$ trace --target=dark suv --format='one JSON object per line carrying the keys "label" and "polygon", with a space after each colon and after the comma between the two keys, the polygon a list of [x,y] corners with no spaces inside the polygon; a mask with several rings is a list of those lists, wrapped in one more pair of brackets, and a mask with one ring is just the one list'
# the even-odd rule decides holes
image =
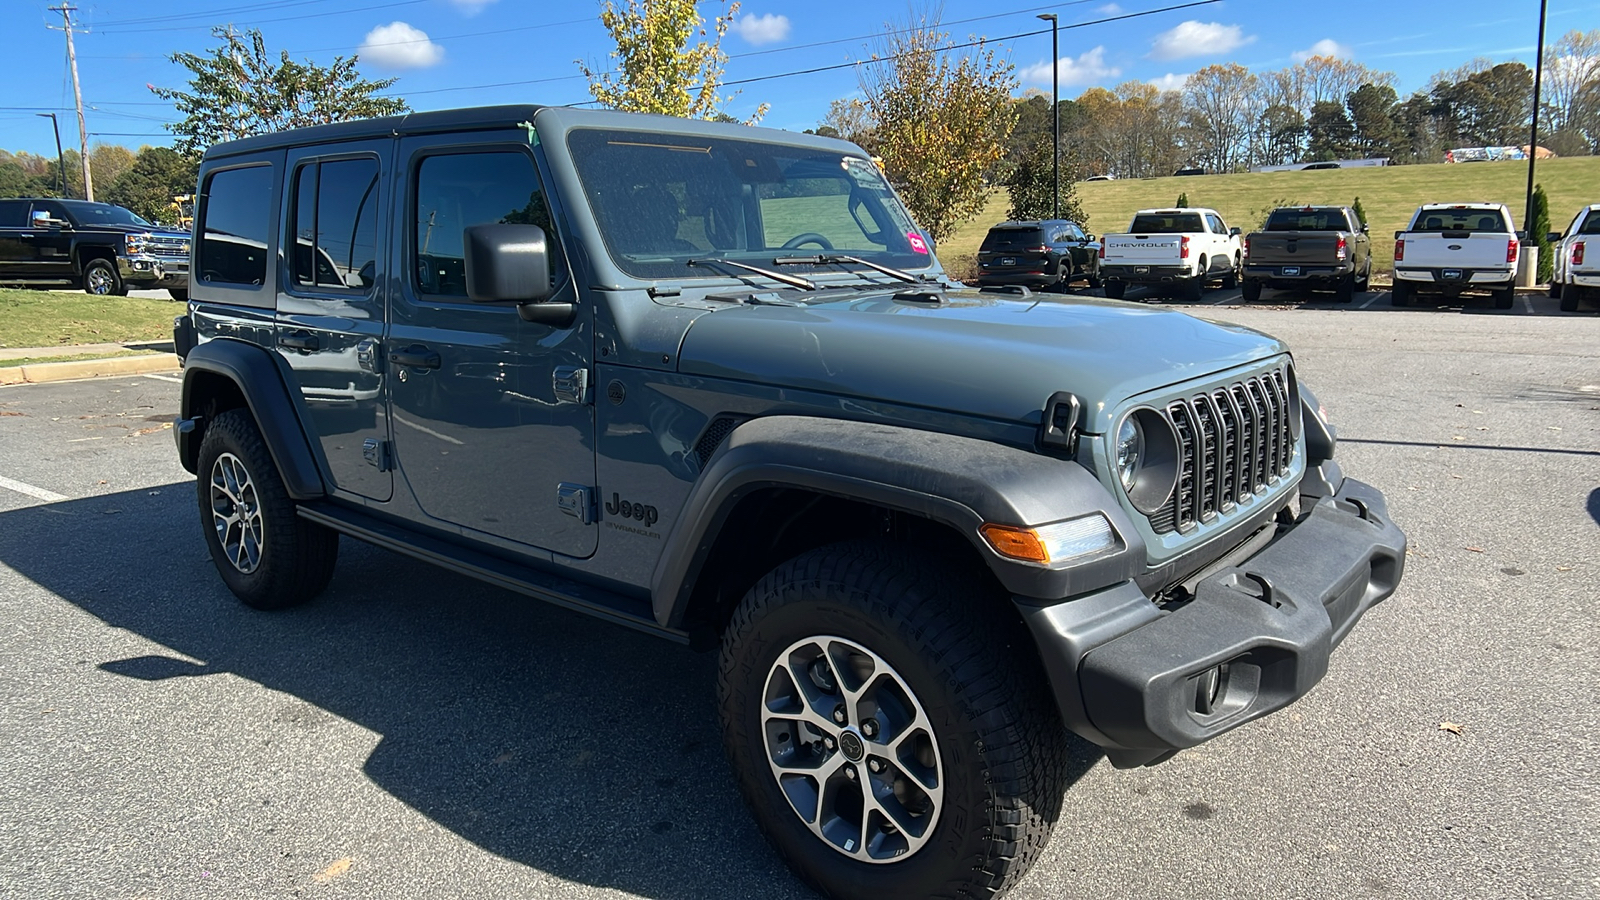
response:
{"label": "dark suv", "polygon": [[730,764],[756,821],[799,874],[833,898],[996,896],[1020,878],[1045,846],[1070,776],[1069,731],[1099,745],[1117,767],[1153,764],[1292,703],[1322,679],[1336,644],[1399,583],[1406,545],[1378,490],[1341,474],[1332,433],[1279,340],[1163,310],[967,289],[950,281],[876,164],[857,146],[828,138],[727,124],[559,107],[505,106],[329,125],[212,146],[200,167],[195,283],[174,337],[186,361],[177,439],[180,462],[195,475],[203,538],[224,583],[249,606],[279,609],[312,599],[328,585],[342,536],[360,539],[544,601],[720,654],[718,709]]}
{"label": "dark suv", "polygon": [[1099,243],[1077,223],[1065,220],[1009,221],[991,227],[978,252],[979,286],[1020,285],[1037,289],[1066,289],[1073,281],[1084,280],[1090,288],[1099,288],[1098,259]]}

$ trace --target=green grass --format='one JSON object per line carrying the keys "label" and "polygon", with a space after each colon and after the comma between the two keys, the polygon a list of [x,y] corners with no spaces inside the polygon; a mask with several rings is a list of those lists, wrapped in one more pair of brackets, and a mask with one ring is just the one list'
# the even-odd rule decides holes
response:
{"label": "green grass", "polygon": [[79,292],[0,289],[0,348],[59,347],[89,343],[120,343],[171,339],[172,319],[182,311],[182,305],[166,300],[125,297],[99,297]]}
{"label": "green grass", "polygon": [[42,356],[0,360],[0,368],[17,367],[42,363],[50,363],[94,359],[100,359],[130,356],[153,355],[156,351],[123,349],[119,351]]}
{"label": "green grass", "polygon": [[[1286,204],[1350,205],[1358,195],[1368,216],[1375,270],[1387,271],[1392,267],[1393,233],[1404,228],[1417,206],[1430,202],[1505,202],[1519,227],[1523,225],[1527,171],[1526,163],[1445,164],[1177,177],[1083,183],[1076,186],[1091,229],[1096,235],[1124,230],[1136,209],[1169,206],[1186,191],[1190,205],[1217,209],[1228,223],[1248,233],[1256,229],[1270,208]],[[1536,178],[1549,195],[1552,229],[1563,230],[1581,207],[1600,201],[1600,156],[1544,160],[1537,163]],[[1003,220],[1007,204],[1004,191],[995,190],[983,215],[962,227],[939,248],[941,261],[959,277],[970,267],[987,228]]]}

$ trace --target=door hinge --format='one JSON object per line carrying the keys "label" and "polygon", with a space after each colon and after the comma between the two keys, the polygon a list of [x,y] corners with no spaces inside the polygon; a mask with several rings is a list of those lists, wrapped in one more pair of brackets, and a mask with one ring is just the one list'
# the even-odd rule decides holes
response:
{"label": "door hinge", "polygon": [[592,487],[568,483],[559,483],[557,487],[557,500],[560,511],[579,520],[584,525],[592,524],[597,517],[594,501],[596,495]]}
{"label": "door hinge", "polygon": [[364,339],[356,344],[356,351],[358,367],[365,372],[376,374],[381,360],[381,355],[378,351],[378,345],[376,341],[371,339]]}
{"label": "door hinge", "polygon": [[362,450],[363,456],[367,463],[375,467],[380,471],[390,471],[393,467],[393,456],[392,443],[388,441],[368,438],[363,441]]}
{"label": "door hinge", "polygon": [[559,366],[554,369],[552,375],[552,384],[555,401],[560,402],[586,404],[588,400],[588,369],[584,367],[570,366]]}

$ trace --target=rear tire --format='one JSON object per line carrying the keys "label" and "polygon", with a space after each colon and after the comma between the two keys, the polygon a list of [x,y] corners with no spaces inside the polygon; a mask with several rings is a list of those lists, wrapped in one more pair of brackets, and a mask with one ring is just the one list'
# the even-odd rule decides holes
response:
{"label": "rear tire", "polygon": [[1340,280],[1335,289],[1335,302],[1342,304],[1347,304],[1352,302],[1354,298],[1355,288],[1354,275],[1346,275]]}
{"label": "rear tire", "polygon": [[1406,307],[1412,305],[1414,298],[1414,289],[1406,282],[1395,280],[1391,289],[1391,305],[1398,307]]}
{"label": "rear tire", "polygon": [[1261,297],[1263,288],[1261,282],[1245,279],[1242,284],[1242,295],[1244,302],[1251,303],[1258,301]]}
{"label": "rear tire", "polygon": [[887,543],[841,543],[811,551],[777,567],[748,592],[735,612],[723,639],[719,672],[719,708],[726,749],[740,789],[762,831],[798,875],[828,897],[850,900],[945,897],[993,898],[1019,881],[1043,851],[1061,806],[1067,773],[1068,739],[1027,631],[1014,617],[995,615],[986,602],[1006,599],[970,570]]}
{"label": "rear tire", "polygon": [[1186,300],[1193,301],[1201,300],[1204,286],[1203,280],[1197,278],[1186,282],[1180,287],[1180,297]]}
{"label": "rear tire", "polygon": [[1495,308],[1499,310],[1509,310],[1513,308],[1516,294],[1514,284],[1510,284],[1505,287],[1494,292],[1493,296]]}
{"label": "rear tire", "polygon": [[1559,307],[1562,312],[1576,312],[1580,301],[1585,291],[1575,286],[1569,288],[1565,288],[1559,302]]}
{"label": "rear tire", "polygon": [[338,533],[300,518],[252,417],[246,410],[232,409],[215,416],[208,425],[197,457],[197,496],[206,543],[224,584],[248,607],[265,610],[280,609],[303,603],[317,596],[329,584],[337,559]]}
{"label": "rear tire", "polygon": [[1121,281],[1106,281],[1103,286],[1104,293],[1107,298],[1120,300],[1124,298],[1126,290],[1126,283]]}

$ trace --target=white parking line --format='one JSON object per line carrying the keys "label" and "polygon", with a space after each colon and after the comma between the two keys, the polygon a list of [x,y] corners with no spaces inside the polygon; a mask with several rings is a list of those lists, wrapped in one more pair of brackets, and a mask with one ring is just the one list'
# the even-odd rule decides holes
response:
{"label": "white parking line", "polygon": [[153,374],[145,374],[144,377],[151,379],[163,381],[178,384],[183,384],[182,379],[165,375]]}
{"label": "white parking line", "polygon": [[70,499],[64,495],[59,494],[4,477],[0,475],[0,488],[5,488],[34,498],[46,502],[57,502]]}
{"label": "white parking line", "polygon": [[1530,315],[1534,313],[1531,297],[1529,294],[1524,293],[1520,295],[1525,312]]}
{"label": "white parking line", "polygon": [[417,423],[412,422],[396,414],[391,417],[398,423],[409,427],[436,438],[458,446],[464,446],[464,442],[448,435],[439,432]]}
{"label": "white parking line", "polygon": [[1381,295],[1380,293],[1374,293],[1372,297],[1357,307],[1359,309],[1366,309],[1375,303]]}

